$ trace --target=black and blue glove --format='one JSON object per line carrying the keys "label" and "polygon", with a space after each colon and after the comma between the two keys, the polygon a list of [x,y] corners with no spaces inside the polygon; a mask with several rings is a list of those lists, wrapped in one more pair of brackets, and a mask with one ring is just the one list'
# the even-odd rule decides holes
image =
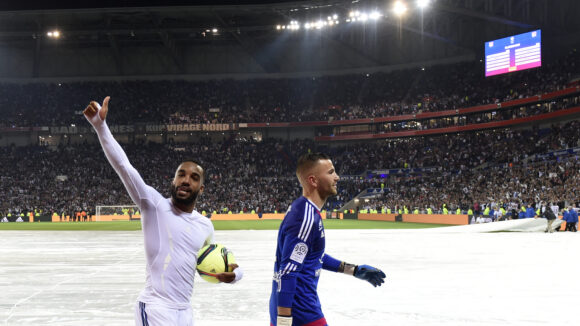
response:
{"label": "black and blue glove", "polygon": [[355,267],[354,273],[353,275],[357,278],[368,281],[370,283],[375,287],[379,286],[383,283],[386,276],[384,272],[379,269],[373,267],[368,265],[361,265]]}

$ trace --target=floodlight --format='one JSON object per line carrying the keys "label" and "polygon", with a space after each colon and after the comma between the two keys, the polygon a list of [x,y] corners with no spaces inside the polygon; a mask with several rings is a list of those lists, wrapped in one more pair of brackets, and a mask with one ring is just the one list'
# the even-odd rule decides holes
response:
{"label": "floodlight", "polygon": [[405,3],[401,1],[396,1],[394,4],[393,11],[395,14],[396,15],[400,17],[401,16],[407,11],[407,7]]}
{"label": "floodlight", "polygon": [[278,30],[282,29],[281,28],[281,25],[277,25],[276,28]]}
{"label": "floodlight", "polygon": [[218,29],[217,28],[213,28],[212,31],[213,33],[217,33],[218,31]]}
{"label": "floodlight", "polygon": [[366,13],[362,13],[364,14],[361,14],[359,19],[364,22],[368,20],[368,15]]}
{"label": "floodlight", "polygon": [[338,18],[338,15],[336,14],[335,14],[331,17],[335,20],[339,19]]}
{"label": "floodlight", "polygon": [[373,11],[369,16],[370,18],[374,20],[378,20],[382,15],[377,11]]}
{"label": "floodlight", "polygon": [[305,29],[310,29],[311,26],[310,23],[307,23],[304,25]]}
{"label": "floodlight", "polygon": [[430,1],[431,0],[417,0],[417,4],[419,8],[423,9],[427,7],[429,5]]}
{"label": "floodlight", "polygon": [[58,30],[54,30],[53,31],[49,31],[45,34],[49,37],[52,38],[59,38],[61,35],[59,31]]}

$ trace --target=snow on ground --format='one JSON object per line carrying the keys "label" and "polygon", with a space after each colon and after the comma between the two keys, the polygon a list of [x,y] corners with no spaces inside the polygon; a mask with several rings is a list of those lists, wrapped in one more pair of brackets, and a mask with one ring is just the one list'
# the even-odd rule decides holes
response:
{"label": "snow on ground", "polygon": [[[339,259],[354,263],[365,263],[382,268],[387,273],[387,282],[379,289],[347,275],[323,272],[319,284],[319,294],[327,320],[331,326],[417,325],[576,325],[574,316],[566,314],[566,308],[577,305],[580,286],[575,279],[580,273],[577,259],[580,248],[580,233],[486,233],[452,232],[450,228],[435,230],[326,230],[327,253]],[[144,254],[142,232],[101,232],[1,231],[0,236],[0,325],[133,325],[135,300],[144,283]],[[269,325],[268,310],[276,236],[276,231],[217,231],[214,239],[234,251],[238,263],[244,268],[245,276],[239,284],[211,284],[197,278],[192,302],[197,326],[250,326]]]}

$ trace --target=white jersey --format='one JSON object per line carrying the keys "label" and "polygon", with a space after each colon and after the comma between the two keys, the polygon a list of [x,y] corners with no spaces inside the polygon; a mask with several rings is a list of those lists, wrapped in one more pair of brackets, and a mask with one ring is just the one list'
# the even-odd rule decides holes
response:
{"label": "white jersey", "polygon": [[189,213],[181,211],[174,206],[169,198],[165,198],[157,191],[144,183],[143,179],[129,161],[126,155],[111,133],[105,122],[95,126],[100,142],[109,161],[120,177],[130,196],[141,212],[141,222],[143,231],[146,256],[146,281],[145,288],[141,293],[138,300],[144,303],[161,305],[171,309],[189,309],[192,294],[197,262],[197,253],[204,245],[212,241],[214,229],[211,221],[196,211]]}

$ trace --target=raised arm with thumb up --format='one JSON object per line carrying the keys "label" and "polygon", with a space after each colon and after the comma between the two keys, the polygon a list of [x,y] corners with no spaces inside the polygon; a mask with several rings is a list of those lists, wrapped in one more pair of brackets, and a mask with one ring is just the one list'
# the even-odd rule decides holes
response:
{"label": "raised arm with thumb up", "polygon": [[111,96],[107,96],[103,101],[102,108],[99,103],[95,101],[91,101],[85,109],[83,113],[88,121],[94,126],[101,124],[105,121],[107,115],[108,109],[108,104]]}

